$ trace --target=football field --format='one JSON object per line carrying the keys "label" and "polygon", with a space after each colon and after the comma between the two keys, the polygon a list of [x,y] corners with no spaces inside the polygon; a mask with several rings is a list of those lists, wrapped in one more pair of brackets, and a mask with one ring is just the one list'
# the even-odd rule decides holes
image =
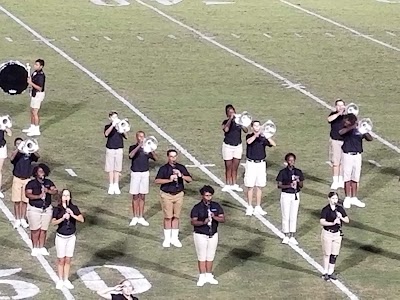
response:
{"label": "football field", "polygon": [[[164,0],[106,0],[80,1],[28,0],[22,1],[0,0],[0,63],[12,60],[32,63],[39,57],[46,61],[46,99],[41,110],[40,160],[52,168],[50,178],[60,190],[67,186],[87,219],[79,226],[71,279],[75,290],[55,290],[56,251],[54,246],[55,230],[51,228],[46,245],[50,253],[48,257],[32,258],[27,244],[29,231],[12,229],[11,164],[6,160],[3,172],[3,189],[6,197],[0,203],[0,299],[99,299],[95,290],[116,284],[125,277],[131,279],[141,299],[398,299],[400,292],[400,220],[397,215],[400,169],[400,87],[400,1],[352,0],[230,0],[218,1],[184,0],[170,5]],[[326,120],[330,107],[337,97],[359,104],[360,115],[373,120],[375,141],[364,144],[363,164],[359,198],[366,203],[366,208],[349,208],[350,225],[344,226],[345,234],[337,264],[338,280],[336,284],[321,280],[321,251],[319,216],[331,184],[331,170],[327,163],[329,130]],[[245,197],[243,193],[223,193],[219,186],[223,184],[224,168],[221,155],[222,133],[220,124],[225,117],[224,106],[232,103],[238,112],[247,111],[257,120],[273,120],[277,127],[276,148],[267,150],[268,182],[263,195],[263,207],[269,214],[264,217],[245,217]],[[216,187],[215,199],[224,207],[227,222],[219,227],[220,241],[214,266],[219,285],[197,287],[197,263],[189,215],[190,209],[200,200],[198,191],[205,183]],[[157,171],[166,160],[165,151],[170,148],[179,149],[179,162],[187,165],[195,181],[187,185],[181,223],[182,248],[162,249],[162,214],[157,186],[152,183]],[[134,132],[142,130],[158,139],[159,160],[151,165],[151,186],[145,213],[150,227],[128,227],[131,216],[129,188],[128,146],[135,143]],[[305,176],[298,221],[298,246],[281,245],[279,192],[275,180],[287,152],[297,154],[297,167],[303,170]],[[104,171],[105,141],[103,131],[110,110],[118,111],[120,116],[129,119],[132,128],[125,146],[121,195],[107,195],[107,175]],[[13,137],[7,139],[10,154],[13,141],[28,124],[29,97],[26,93],[18,96],[0,95],[0,115],[9,114],[13,119]],[[72,176],[64,169],[72,169],[78,176]],[[244,168],[240,166],[241,184]]]}

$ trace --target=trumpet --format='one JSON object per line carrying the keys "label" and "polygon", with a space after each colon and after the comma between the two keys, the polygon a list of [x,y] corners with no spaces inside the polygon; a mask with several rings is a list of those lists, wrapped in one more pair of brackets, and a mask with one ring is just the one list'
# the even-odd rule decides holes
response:
{"label": "trumpet", "polygon": [[275,124],[270,120],[266,121],[261,127],[261,131],[263,136],[267,139],[268,139],[275,135],[277,129]]}
{"label": "trumpet", "polygon": [[12,121],[9,115],[3,115],[5,116],[0,116],[0,130],[4,130],[8,128],[8,129],[12,127]]}
{"label": "trumpet", "polygon": [[251,125],[252,119],[251,115],[246,111],[242,112],[244,113],[239,114],[235,114],[235,118],[234,119],[235,123],[241,126],[248,127]]}
{"label": "trumpet", "polygon": [[22,141],[18,146],[18,150],[23,153],[26,154],[31,154],[36,152],[39,150],[39,146],[37,140],[35,139],[29,139]]}
{"label": "trumpet", "polygon": [[150,153],[156,150],[158,146],[158,142],[156,138],[153,136],[149,136],[143,140],[143,144],[142,146],[144,153]]}
{"label": "trumpet", "polygon": [[362,135],[363,135],[372,131],[373,125],[371,119],[367,118],[363,118],[358,124],[358,128],[357,126],[358,132]]}
{"label": "trumpet", "polygon": [[358,116],[359,112],[359,107],[355,103],[351,103],[347,105],[345,109],[345,114],[355,114],[353,115]]}

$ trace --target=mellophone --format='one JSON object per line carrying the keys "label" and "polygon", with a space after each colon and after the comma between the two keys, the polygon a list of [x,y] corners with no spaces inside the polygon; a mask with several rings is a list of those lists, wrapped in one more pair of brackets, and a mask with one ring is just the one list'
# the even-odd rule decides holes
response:
{"label": "mellophone", "polygon": [[[372,123],[371,119],[367,118],[363,118],[358,122],[358,126],[357,128],[360,134],[365,134],[371,132],[373,127],[373,123]],[[345,114],[353,114],[356,116],[358,116],[360,111],[358,105],[355,104],[355,103],[351,103],[347,105],[345,109]]]}
{"label": "mellophone", "polygon": [[[277,129],[276,126],[273,121],[269,120],[268,120],[262,125],[261,126],[261,131],[263,136],[268,139],[275,135]],[[253,119],[252,118],[250,114],[246,111],[242,112],[244,113],[239,114],[235,114],[235,118],[234,119],[236,124],[237,124],[244,127],[248,127],[250,126]]]}

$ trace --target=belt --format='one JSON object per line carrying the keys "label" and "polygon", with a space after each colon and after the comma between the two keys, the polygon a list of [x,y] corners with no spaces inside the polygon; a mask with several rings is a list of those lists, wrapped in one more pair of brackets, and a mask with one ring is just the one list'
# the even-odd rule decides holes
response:
{"label": "belt", "polygon": [[338,230],[328,229],[324,229],[324,230],[329,232],[332,233],[336,233],[340,231],[338,228]]}
{"label": "belt", "polygon": [[162,192],[172,195],[176,195],[184,191],[172,192],[166,192],[161,190]]}
{"label": "belt", "polygon": [[362,153],[360,152],[346,152],[348,153],[344,153],[346,154],[353,155],[357,155]]}
{"label": "belt", "polygon": [[257,160],[247,159],[247,161],[257,163],[265,162],[265,159]]}

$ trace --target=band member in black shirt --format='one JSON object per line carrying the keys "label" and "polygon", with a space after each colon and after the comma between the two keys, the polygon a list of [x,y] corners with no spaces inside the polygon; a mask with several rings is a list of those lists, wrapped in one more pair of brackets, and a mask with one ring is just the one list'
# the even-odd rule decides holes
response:
{"label": "band member in black shirt", "polygon": [[53,182],[46,177],[50,174],[50,170],[48,166],[44,164],[40,164],[34,167],[33,172],[34,179],[30,180],[25,187],[25,195],[29,200],[27,211],[27,217],[31,233],[32,247],[32,256],[43,255],[50,255],[44,246],[46,241],[47,231],[52,218],[53,209],[51,204],[53,195],[57,194],[57,189]]}
{"label": "band member in black shirt", "polygon": [[39,109],[41,108],[41,104],[45,97],[45,85],[46,77],[43,70],[45,63],[43,59],[36,59],[34,66],[34,71],[32,76],[28,77],[28,84],[31,90],[30,92],[31,96],[30,110],[31,124],[29,128],[22,130],[29,136],[36,136],[40,135],[39,118]]}
{"label": "band member in black shirt", "polygon": [[123,150],[124,144],[123,139],[127,139],[126,133],[120,133],[116,130],[115,126],[117,125],[118,117],[118,112],[110,112],[109,117],[110,123],[105,126],[104,130],[104,134],[107,139],[106,148],[106,155],[105,170],[109,175],[109,185],[108,194],[121,194],[119,186],[119,180],[122,169],[123,155]]}
{"label": "band member in black shirt", "polygon": [[353,114],[349,114],[344,117],[344,127],[339,132],[342,137],[343,137],[344,141],[342,148],[343,152],[343,167],[345,187],[345,198],[343,204],[344,208],[349,208],[353,205],[360,207],[365,207],[365,203],[359,200],[357,196],[358,192],[358,185],[360,181],[362,161],[363,144],[362,146],[363,139],[370,141],[374,140],[369,133],[361,134],[358,130],[358,126],[357,117]]}
{"label": "band member in black shirt", "polygon": [[324,274],[323,277],[326,281],[331,280],[336,280],[337,276],[334,272],[337,256],[339,255],[343,234],[341,229],[342,225],[342,222],[349,223],[349,219],[343,207],[337,205],[339,200],[337,192],[330,192],[328,195],[329,204],[322,209],[320,219],[320,223],[322,227],[321,239],[324,258],[323,259]]}
{"label": "band member in black shirt", "polygon": [[343,172],[342,163],[342,157],[343,153],[342,149],[343,141],[343,137],[338,133],[343,127],[343,118],[346,109],[344,100],[339,99],[335,101],[335,111],[330,113],[327,119],[331,127],[330,133],[329,148],[329,155],[330,161],[332,165],[333,179],[331,189],[336,190],[339,188],[344,188]]}
{"label": "band member in black shirt", "polygon": [[161,205],[163,210],[164,222],[164,238],[163,247],[170,247],[171,244],[179,248],[183,246],[179,240],[179,220],[183,202],[184,192],[184,182],[190,183],[192,181],[192,177],[184,165],[177,163],[177,151],[172,149],[167,151],[168,163],[160,167],[160,168],[156,176],[155,183],[161,185],[160,189]]}
{"label": "band member in black shirt", "polygon": [[294,236],[297,229],[297,222],[300,199],[300,191],[303,187],[304,176],[301,170],[295,167],[296,156],[292,152],[285,155],[287,167],[281,170],[280,171],[276,179],[279,189],[281,189],[281,194],[280,199],[282,218],[282,230],[285,236],[282,242],[284,244],[292,243],[290,244],[298,245],[298,243]]}
{"label": "band member in black shirt", "polygon": [[57,254],[57,265],[59,280],[56,285],[57,290],[65,287],[69,290],[75,288],[69,280],[71,261],[74,252],[76,239],[76,221],[84,223],[84,218],[76,205],[72,203],[72,197],[71,192],[67,189],[62,190],[58,205],[53,210],[52,225],[58,225],[56,233],[55,243]]}
{"label": "band member in black shirt", "polygon": [[5,159],[6,159],[8,155],[7,152],[7,147],[5,137],[5,132],[8,136],[12,136],[12,132],[11,129],[7,128],[1,129],[0,127],[0,198],[4,198],[4,195],[1,190],[2,182],[2,171]]}
{"label": "band member in black shirt", "polygon": [[224,133],[224,139],[222,149],[222,154],[225,164],[225,174],[226,184],[221,191],[227,191],[230,189],[237,191],[243,191],[237,183],[237,175],[239,166],[243,151],[242,140],[241,136],[242,132],[248,133],[248,128],[242,126],[235,123],[235,116],[236,112],[234,107],[230,104],[225,107],[227,119],[222,122],[222,129]]}
{"label": "band member in black shirt", "polygon": [[40,156],[37,152],[35,153],[25,154],[18,150],[18,147],[23,140],[20,138],[16,138],[14,142],[15,150],[11,154],[10,160],[13,165],[13,171],[12,194],[11,199],[14,204],[14,208],[15,218],[14,228],[18,228],[20,225],[24,228],[28,228],[29,226],[25,219],[26,217],[28,199],[25,195],[25,188],[30,179],[32,172],[32,162],[37,162]]}
{"label": "band member in black shirt", "polygon": [[202,286],[206,283],[215,284],[219,284],[212,273],[214,259],[218,242],[218,231],[217,233],[218,224],[225,222],[224,212],[221,206],[216,202],[212,201],[214,190],[211,186],[205,185],[199,190],[202,197],[201,201],[192,208],[191,213],[191,223],[194,227],[194,232],[193,234],[196,251],[198,258],[199,280],[198,278],[197,286]]}
{"label": "band member in black shirt", "polygon": [[[131,282],[127,279],[126,279],[122,281],[117,285],[113,287],[102,290],[97,292],[98,295],[104,298],[114,300],[138,300],[138,298],[133,295],[134,289],[134,288]],[[110,298],[110,294],[111,292],[111,296]]]}
{"label": "band member in black shirt", "polygon": [[149,223],[145,220],[143,216],[144,212],[145,196],[149,193],[149,159],[156,160],[157,156],[155,152],[145,153],[143,149],[143,143],[145,139],[145,133],[142,131],[138,131],[136,134],[136,144],[129,147],[129,157],[132,161],[131,166],[131,170],[130,193],[132,196],[132,201],[133,217],[129,225],[134,227],[136,224],[140,224],[144,226],[149,226]]}
{"label": "band member in black shirt", "polygon": [[[253,133],[247,135],[246,138],[247,147],[246,156],[247,160],[246,161],[244,183],[247,188],[247,194],[248,206],[246,210],[246,215],[250,216],[256,213],[263,215],[268,214],[261,208],[262,188],[266,186],[267,179],[266,164],[266,147],[272,147],[277,145],[271,138],[267,139],[263,136],[262,129],[259,121],[254,120],[251,125]],[[253,210],[253,194],[254,188],[256,191],[256,205]]]}

